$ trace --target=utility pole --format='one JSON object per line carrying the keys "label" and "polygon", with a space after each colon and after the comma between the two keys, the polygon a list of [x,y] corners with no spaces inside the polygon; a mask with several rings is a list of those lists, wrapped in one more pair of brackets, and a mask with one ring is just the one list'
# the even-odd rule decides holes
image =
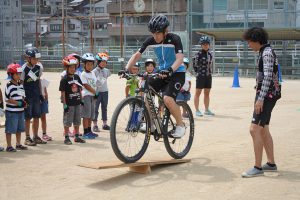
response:
{"label": "utility pole", "polygon": [[64,27],[65,23],[64,8],[64,0],[62,0],[62,41],[63,53],[63,57],[65,57],[65,38]]}
{"label": "utility pole", "polygon": [[121,59],[122,59],[121,62],[121,68],[123,68],[123,58],[124,60],[123,55],[123,23],[122,8],[122,0],[120,0],[120,43]]}
{"label": "utility pole", "polygon": [[35,38],[35,46],[38,47],[38,28],[37,13],[37,0],[35,0],[35,27],[36,31]]}

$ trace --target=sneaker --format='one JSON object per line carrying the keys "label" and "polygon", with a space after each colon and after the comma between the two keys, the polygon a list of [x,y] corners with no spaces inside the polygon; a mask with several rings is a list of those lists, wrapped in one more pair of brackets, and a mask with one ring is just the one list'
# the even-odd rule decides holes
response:
{"label": "sneaker", "polygon": [[95,137],[90,131],[89,133],[83,134],[83,138],[86,139],[95,139]]}
{"label": "sneaker", "polygon": [[184,126],[176,126],[176,128],[174,132],[172,134],[173,137],[176,138],[180,138],[184,136],[185,134],[186,127]]}
{"label": "sneaker", "polygon": [[94,127],[93,125],[93,131],[96,132],[100,132],[100,130],[96,124]]}
{"label": "sneaker", "polygon": [[95,136],[93,137],[98,137],[99,135],[91,131],[90,133],[93,135]]}
{"label": "sneaker", "polygon": [[268,162],[262,166],[263,171],[277,171],[277,166],[275,163],[275,166],[271,167],[273,166],[270,166]]}
{"label": "sneaker", "polygon": [[36,146],[36,142],[34,141],[29,137],[30,138],[26,138],[25,141],[25,143],[24,144],[28,146]]}
{"label": "sneaker", "polygon": [[47,134],[43,134],[42,137],[43,140],[48,141],[52,141],[52,137],[48,136]]}
{"label": "sneaker", "polygon": [[1,147],[0,145],[0,151],[4,151],[4,147]]}
{"label": "sneaker", "polygon": [[109,126],[106,124],[102,126],[102,129],[105,130],[110,130],[110,126]]}
{"label": "sneaker", "polygon": [[17,150],[11,146],[9,147],[7,147],[6,150],[8,152],[16,152]]}
{"label": "sneaker", "polygon": [[196,116],[200,116],[200,117],[204,115],[200,112],[202,111],[197,110],[196,112]]}
{"label": "sneaker", "polygon": [[16,149],[19,150],[28,150],[28,147],[24,146],[20,144],[18,145],[16,145]]}
{"label": "sneaker", "polygon": [[70,139],[69,138],[70,137],[65,138],[64,143],[64,144],[68,145],[72,145],[72,143]]}
{"label": "sneaker", "polygon": [[39,136],[35,137],[34,136],[33,141],[37,144],[47,144],[47,142],[42,140]]}
{"label": "sneaker", "polygon": [[208,109],[208,111],[207,109],[204,113],[204,115],[210,116],[214,116],[215,114]]}
{"label": "sneaker", "polygon": [[85,143],[87,142],[79,137],[75,137],[74,142],[79,143]]}
{"label": "sneaker", "polygon": [[246,172],[243,172],[242,175],[243,178],[249,178],[258,176],[262,176],[264,175],[264,171],[262,170],[257,169],[257,168],[254,167],[250,169]]}

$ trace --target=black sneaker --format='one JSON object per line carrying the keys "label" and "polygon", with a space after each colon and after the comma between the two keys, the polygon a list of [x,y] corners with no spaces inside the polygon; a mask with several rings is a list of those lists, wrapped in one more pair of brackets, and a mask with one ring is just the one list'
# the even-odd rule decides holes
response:
{"label": "black sneaker", "polygon": [[74,142],[79,143],[84,143],[87,142],[79,137],[76,137],[74,140]]}
{"label": "black sneaker", "polygon": [[103,130],[110,130],[110,126],[106,125],[104,125],[102,126]]}
{"label": "black sneaker", "polygon": [[64,143],[64,144],[68,145],[72,145],[72,143],[70,139],[69,138],[65,138]]}

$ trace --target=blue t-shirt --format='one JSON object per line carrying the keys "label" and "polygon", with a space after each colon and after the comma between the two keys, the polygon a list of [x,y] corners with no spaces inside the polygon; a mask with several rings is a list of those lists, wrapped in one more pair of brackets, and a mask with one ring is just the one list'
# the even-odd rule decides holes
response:
{"label": "blue t-shirt", "polygon": [[[165,70],[172,66],[176,59],[176,54],[179,53],[183,53],[183,48],[180,37],[177,35],[172,33],[168,33],[166,36],[165,40],[161,43],[156,43],[156,42],[152,36],[146,39],[139,50],[140,53],[143,53],[148,47],[152,47],[158,59],[158,69],[161,70]],[[183,64],[182,63],[176,71],[177,72],[185,72],[186,70]]]}

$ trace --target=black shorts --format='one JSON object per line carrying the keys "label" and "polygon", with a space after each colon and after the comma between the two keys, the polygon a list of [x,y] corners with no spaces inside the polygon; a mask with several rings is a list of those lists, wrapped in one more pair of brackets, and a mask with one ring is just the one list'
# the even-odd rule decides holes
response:
{"label": "black shorts", "polygon": [[149,81],[149,85],[157,92],[163,91],[162,92],[163,96],[169,96],[173,98],[176,100],[177,95],[180,91],[185,82],[185,72],[177,72],[167,79],[154,78],[156,79],[150,78]]}
{"label": "black shorts", "polygon": [[[263,106],[263,111],[259,114],[257,115],[254,110],[253,114],[252,123],[263,127],[266,125],[269,125],[271,117],[271,114],[273,109],[275,105],[277,100],[273,99],[267,99],[267,97],[264,101]],[[255,99],[255,103],[257,101],[258,95],[256,95]]]}
{"label": "black shorts", "polygon": [[210,89],[212,86],[212,76],[197,76],[196,81],[196,89]]}

